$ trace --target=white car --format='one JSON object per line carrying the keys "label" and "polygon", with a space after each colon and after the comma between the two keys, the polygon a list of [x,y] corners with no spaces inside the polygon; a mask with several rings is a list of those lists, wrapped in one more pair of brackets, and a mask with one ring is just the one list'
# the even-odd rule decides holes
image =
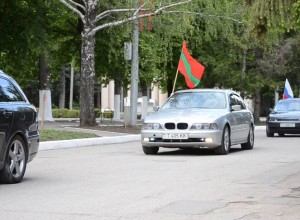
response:
{"label": "white car", "polygon": [[175,92],[160,109],[146,117],[141,132],[141,139],[143,150],[145,154],[157,154],[159,147],[170,148],[193,148],[214,149],[215,154],[228,154],[231,145],[241,144],[242,149],[253,149],[254,141],[254,121],[252,113],[246,106],[241,97],[235,92],[231,90],[215,89],[195,89],[191,90],[184,90]]}

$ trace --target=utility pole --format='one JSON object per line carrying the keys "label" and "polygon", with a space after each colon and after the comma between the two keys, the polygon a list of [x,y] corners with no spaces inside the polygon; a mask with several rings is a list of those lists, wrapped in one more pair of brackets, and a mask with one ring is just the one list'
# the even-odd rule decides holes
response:
{"label": "utility pole", "polygon": [[[130,104],[130,126],[136,126],[137,124],[137,105],[138,93],[139,73],[139,56],[138,52],[139,42],[139,21],[140,20],[136,19],[133,22],[133,27],[134,25],[133,31],[132,50],[131,71],[131,83]],[[139,7],[139,1],[137,0],[135,2],[135,8],[138,9]]]}
{"label": "utility pole", "polygon": [[74,73],[73,60],[71,63],[70,78],[70,94],[69,105],[69,109],[72,110],[73,104],[73,91],[74,77]]}

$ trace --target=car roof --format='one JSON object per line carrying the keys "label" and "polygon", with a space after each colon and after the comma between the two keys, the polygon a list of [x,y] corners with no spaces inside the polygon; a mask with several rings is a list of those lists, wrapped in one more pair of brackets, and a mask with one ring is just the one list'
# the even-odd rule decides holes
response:
{"label": "car roof", "polygon": [[201,89],[193,89],[179,90],[174,93],[185,93],[190,92],[188,93],[193,92],[223,92],[228,94],[233,93],[238,95],[238,93],[230,89],[220,89],[208,88],[205,88]]}
{"label": "car roof", "polygon": [[278,101],[281,102],[295,102],[293,101],[297,102],[300,102],[300,98],[290,98],[288,99],[282,99]]}

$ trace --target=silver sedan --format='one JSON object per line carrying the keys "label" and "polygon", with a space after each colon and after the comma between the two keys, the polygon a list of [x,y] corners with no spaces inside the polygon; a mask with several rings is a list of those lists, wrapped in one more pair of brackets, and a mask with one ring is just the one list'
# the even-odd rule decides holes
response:
{"label": "silver sedan", "polygon": [[254,144],[254,121],[252,113],[246,106],[241,97],[235,92],[231,90],[209,89],[194,89],[192,90],[184,90],[175,92],[166,102],[161,108],[146,117],[141,132],[141,139],[143,150],[145,154],[157,154],[159,147],[172,148],[195,148],[214,149],[215,154],[228,154],[232,145],[241,144],[242,149],[252,149]]}

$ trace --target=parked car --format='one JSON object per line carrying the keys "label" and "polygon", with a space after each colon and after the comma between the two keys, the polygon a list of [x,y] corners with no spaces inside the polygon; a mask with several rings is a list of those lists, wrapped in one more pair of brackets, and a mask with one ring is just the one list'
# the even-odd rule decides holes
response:
{"label": "parked car", "polygon": [[30,104],[22,90],[14,79],[4,73],[0,69],[0,182],[7,183],[17,183],[21,182],[25,173],[27,163],[31,161],[37,154],[39,146],[39,138],[38,127],[37,112],[34,106]]}
{"label": "parked car", "polygon": [[228,154],[230,149],[231,145],[241,144],[242,149],[252,149],[254,145],[254,121],[252,113],[248,109],[240,96],[235,92],[231,90],[209,89],[194,89],[192,90],[184,90],[175,92],[160,109],[146,117],[141,132],[141,139],[143,150],[145,154],[157,154],[159,147],[170,148],[195,148],[214,149],[215,154]]}
{"label": "parked car", "polygon": [[300,98],[289,98],[291,99],[287,99],[281,100],[276,104],[274,109],[273,110],[272,108],[270,113],[267,117],[266,124],[266,133],[267,137],[273,137],[274,133],[278,133],[279,136],[283,136],[286,134],[300,134]]}

